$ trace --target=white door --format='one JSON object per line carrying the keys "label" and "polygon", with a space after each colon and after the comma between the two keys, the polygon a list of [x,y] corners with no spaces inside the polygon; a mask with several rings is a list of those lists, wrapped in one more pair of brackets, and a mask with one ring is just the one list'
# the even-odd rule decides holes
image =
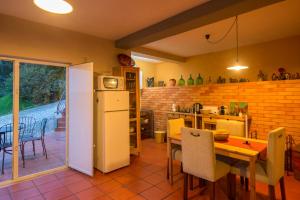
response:
{"label": "white door", "polygon": [[93,176],[93,63],[86,63],[69,67],[69,86],[68,91],[69,95],[68,99],[69,103],[68,111],[69,113],[69,132],[68,165],[72,168],[88,175]]}

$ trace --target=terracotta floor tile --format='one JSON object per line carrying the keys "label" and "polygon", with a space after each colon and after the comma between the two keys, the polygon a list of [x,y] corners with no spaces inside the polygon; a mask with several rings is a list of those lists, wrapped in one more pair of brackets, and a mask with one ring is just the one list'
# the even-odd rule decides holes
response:
{"label": "terracotta floor tile", "polygon": [[145,198],[149,200],[160,200],[166,197],[167,197],[168,193],[165,192],[161,190],[156,187],[151,187],[153,188],[148,189],[140,194],[141,195]]}
{"label": "terracotta floor tile", "polygon": [[181,185],[177,183],[179,182],[174,182],[172,186],[167,180],[165,180],[156,185],[156,187],[160,189],[161,190],[166,191],[164,192],[170,193],[175,192],[177,190],[182,186],[183,186],[183,184]]}
{"label": "terracotta floor tile", "polygon": [[126,186],[127,189],[135,193],[137,193],[137,194],[142,192],[151,187],[152,187],[152,185],[148,183],[147,182],[142,180],[137,180],[139,181],[135,181]]}
{"label": "terracotta floor tile", "polygon": [[38,195],[33,197],[28,198],[28,199],[33,200],[44,200],[43,196],[42,195]]}
{"label": "terracotta floor tile", "polygon": [[43,195],[46,200],[58,200],[66,198],[72,196],[72,193],[65,187],[61,187],[61,188],[54,190],[50,192],[48,192],[44,194]]}
{"label": "terracotta floor tile", "polygon": [[131,198],[129,199],[132,200],[145,200],[145,198],[139,195],[137,195]]}
{"label": "terracotta floor tile", "polygon": [[136,194],[132,192],[127,189],[123,188],[119,188],[119,189],[111,193],[109,193],[109,197],[115,200],[126,200],[131,198],[135,196]]}
{"label": "terracotta floor tile", "polygon": [[35,187],[32,181],[24,181],[26,182],[22,182],[9,186],[8,189],[10,192],[15,192],[20,191],[26,189],[27,189]]}
{"label": "terracotta floor tile", "polygon": [[139,179],[138,178],[130,174],[125,175],[114,178],[114,180],[115,180],[122,184],[130,184],[130,183],[135,181]]}
{"label": "terracotta floor tile", "polygon": [[36,186],[47,183],[53,181],[57,180],[57,177],[55,175],[51,174],[52,175],[47,175],[39,177],[33,180],[33,181]]}
{"label": "terracotta floor tile", "polygon": [[91,188],[90,188],[81,192],[77,193],[76,196],[81,200],[93,200],[97,198],[97,197],[104,196],[104,193],[97,188],[98,187],[93,187]]}
{"label": "terracotta floor tile", "polygon": [[72,175],[64,177],[62,177],[58,180],[64,185],[67,185],[82,181],[85,179],[81,176],[77,174],[72,174]]}
{"label": "terracotta floor tile", "polygon": [[79,200],[77,196],[73,195],[62,199],[63,200]]}
{"label": "terracotta floor tile", "polygon": [[[152,200],[164,199],[169,200],[180,200],[183,196],[183,177],[180,171],[180,163],[174,162],[174,172],[179,174],[174,175],[174,183],[172,187],[166,179],[166,144],[156,144],[154,140],[151,139],[147,140],[142,140],[143,148],[140,156],[131,156],[131,166],[117,170],[109,174],[103,174],[97,169],[93,178],[70,169],[51,175],[44,176],[37,178],[32,181],[28,181],[12,185],[5,188],[0,188],[0,200],[11,200],[28,199],[33,200],[46,199],[61,200],[59,199],[72,200],[86,199],[105,200],[122,200],[126,199],[137,200],[141,200],[145,199]],[[298,181],[292,176],[285,176],[287,200],[300,200],[300,181]],[[197,187],[197,180],[195,179],[195,189],[189,192],[189,200],[209,200],[209,193],[208,189],[204,190]],[[221,179],[216,186],[216,200],[227,200],[226,193],[226,179]],[[257,182],[257,200],[268,200],[268,185]],[[239,179],[237,176],[237,200],[249,200],[250,193],[244,190],[239,184]],[[276,197],[280,200],[280,193],[279,184],[276,187]],[[30,156],[26,155],[28,159],[39,159]],[[28,166],[30,166],[30,162],[27,162]]]}
{"label": "terracotta floor tile", "polygon": [[93,185],[88,181],[84,180],[79,182],[71,184],[70,184],[66,186],[70,191],[74,193],[78,193],[79,192],[87,189],[92,187]]}
{"label": "terracotta floor tile", "polygon": [[95,200],[112,200],[112,198],[111,198],[107,195],[103,196],[101,196],[96,198]]}
{"label": "terracotta floor tile", "polygon": [[8,195],[9,193],[8,188],[6,187],[4,188],[0,188],[0,198],[1,200],[1,196]]}
{"label": "terracotta floor tile", "polygon": [[40,195],[39,191],[35,188],[29,188],[31,189],[27,189],[11,193],[11,196],[13,200],[18,200],[31,199],[29,198],[34,197]]}
{"label": "terracotta floor tile", "polygon": [[0,196],[0,199],[3,200],[11,200],[11,198],[9,194],[4,194]]}
{"label": "terracotta floor tile", "polygon": [[102,175],[96,175],[93,177],[87,179],[94,185],[102,184],[106,182],[111,181],[112,179],[110,176],[101,174]]}
{"label": "terracotta floor tile", "polygon": [[63,187],[63,183],[62,185],[58,180],[55,180],[44,184],[38,185],[37,186],[38,190],[42,193],[44,193],[52,191],[58,188],[59,188]]}
{"label": "terracotta floor tile", "polygon": [[114,191],[120,188],[121,186],[122,188],[122,184],[114,180],[109,180],[111,181],[108,181],[102,184],[96,185],[96,187],[100,189],[102,191],[106,193],[109,193]]}
{"label": "terracotta floor tile", "polygon": [[68,170],[65,170],[61,172],[56,173],[55,176],[59,179],[67,177],[72,175],[77,174],[74,170],[66,169]]}
{"label": "terracotta floor tile", "polygon": [[145,177],[144,180],[152,184],[153,185],[155,185],[165,180],[167,178],[158,175],[156,174],[152,174],[152,175]]}

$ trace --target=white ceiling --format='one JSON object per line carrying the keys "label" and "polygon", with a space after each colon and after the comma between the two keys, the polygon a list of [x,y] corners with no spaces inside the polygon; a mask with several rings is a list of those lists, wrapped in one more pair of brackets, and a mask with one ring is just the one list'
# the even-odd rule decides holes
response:
{"label": "white ceiling", "polygon": [[115,40],[134,32],[161,21],[169,17],[208,1],[209,0],[65,0],[72,4],[74,10],[71,14],[65,15],[60,15],[49,13],[40,9],[34,5],[33,0],[0,0],[0,13],[9,15],[41,23],[59,27],[92,35],[108,39]]}
{"label": "white ceiling", "polygon": [[[273,5],[256,10],[239,16],[239,41],[241,46],[259,43],[300,34],[300,0],[286,0],[285,2],[281,2]],[[173,54],[185,57],[188,57],[201,54],[229,49],[236,47],[235,32],[234,28],[227,37],[222,42],[215,45],[207,42],[204,35],[208,33],[211,34],[211,41],[216,40],[222,37],[229,28],[235,19],[231,18],[193,30],[167,38],[145,45],[145,47]]]}

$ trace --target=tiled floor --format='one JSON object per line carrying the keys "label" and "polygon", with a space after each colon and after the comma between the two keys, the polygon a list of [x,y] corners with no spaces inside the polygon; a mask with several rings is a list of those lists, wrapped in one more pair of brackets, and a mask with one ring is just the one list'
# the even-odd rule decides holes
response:
{"label": "tiled floor", "polygon": [[[93,178],[84,175],[73,170],[67,170],[54,174],[40,177],[33,180],[17,184],[0,189],[0,199],[3,200],[11,199],[15,200],[20,199],[28,199],[33,200],[44,199],[85,200],[123,200],[127,199],[134,200],[144,200],[142,199],[155,200],[164,199],[169,200],[182,199],[182,176],[179,172],[179,165],[176,166],[176,173],[175,182],[172,187],[166,180],[166,144],[157,144],[151,139],[142,141],[143,147],[140,157],[132,157],[130,166],[105,175],[97,171]],[[287,200],[296,200],[300,199],[300,182],[296,180],[291,176],[285,178],[286,182]],[[195,180],[195,189],[189,192],[189,199],[201,200],[205,200],[209,199],[207,189],[199,189]],[[217,183],[216,194],[218,200],[226,200],[226,181],[222,180]],[[267,199],[267,185],[257,183],[258,200]],[[246,192],[238,186],[237,199],[249,199],[249,192]],[[277,186],[276,191],[279,199],[279,189]]]}
{"label": "tiled floor", "polygon": [[[30,174],[35,173],[54,168],[64,165],[65,161],[65,153],[66,149],[65,140],[65,132],[54,132],[52,133],[47,133],[45,137],[45,142],[47,151],[48,159],[42,154],[42,148],[41,141],[36,141],[35,144],[36,151],[36,155],[34,156],[32,148],[32,143],[30,142],[26,143],[25,148],[25,168],[23,168],[21,156],[19,152],[19,176],[29,175]],[[4,176],[0,174],[0,182],[6,180],[11,179],[12,175],[12,156],[8,154],[5,154]],[[0,164],[2,164],[2,155],[3,157],[2,151],[0,151]],[[1,170],[1,165],[0,168]]]}

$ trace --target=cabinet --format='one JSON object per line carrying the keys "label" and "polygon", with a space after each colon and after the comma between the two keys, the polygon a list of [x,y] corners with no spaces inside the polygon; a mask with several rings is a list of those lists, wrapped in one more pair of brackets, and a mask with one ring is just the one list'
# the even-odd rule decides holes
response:
{"label": "cabinet", "polygon": [[133,67],[116,67],[114,68],[113,69],[113,75],[117,76],[121,76],[124,77],[124,81],[125,89],[130,92],[129,93],[129,106],[130,128],[129,132],[130,138],[130,153],[135,155],[139,155],[141,149],[141,145],[140,116],[140,101],[139,72],[139,68]]}
{"label": "cabinet", "polygon": [[153,138],[154,136],[154,120],[153,111],[151,110],[141,110],[141,135],[142,139],[149,138]]}

